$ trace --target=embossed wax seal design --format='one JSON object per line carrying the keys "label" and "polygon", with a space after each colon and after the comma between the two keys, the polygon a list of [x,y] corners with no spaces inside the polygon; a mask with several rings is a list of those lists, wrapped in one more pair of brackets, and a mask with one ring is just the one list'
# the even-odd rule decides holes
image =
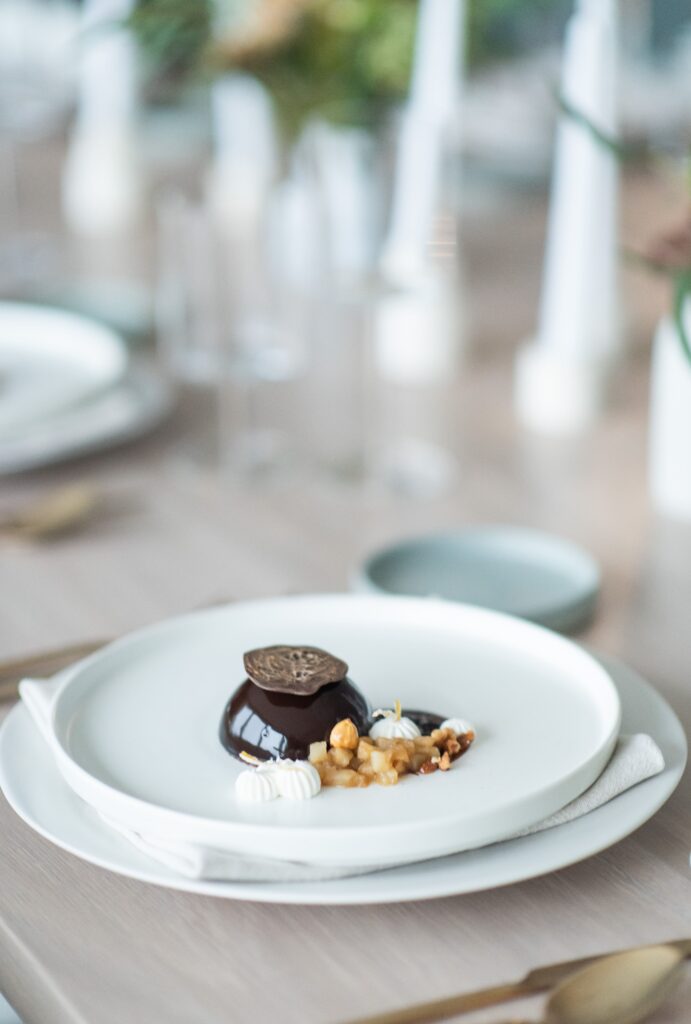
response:
{"label": "embossed wax seal design", "polygon": [[253,650],[244,654],[244,666],[249,677],[256,685],[265,690],[307,696],[314,694],[324,686],[344,680],[349,669],[345,662],[323,650],[316,647],[277,645]]}

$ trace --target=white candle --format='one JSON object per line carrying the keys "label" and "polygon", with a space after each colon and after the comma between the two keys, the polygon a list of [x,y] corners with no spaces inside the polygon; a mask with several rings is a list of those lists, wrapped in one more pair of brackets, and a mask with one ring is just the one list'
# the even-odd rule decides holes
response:
{"label": "white candle", "polygon": [[[617,347],[616,308],[617,163],[615,155],[593,136],[589,128],[565,113],[559,120],[537,343],[567,356],[607,358]],[[616,134],[615,97],[616,40],[614,0],[581,0],[567,28],[563,63],[562,94],[568,104],[609,136]]]}
{"label": "white candle", "polygon": [[317,176],[318,196],[314,198],[321,206],[327,243],[329,269],[339,281],[361,281],[372,272],[376,249],[376,187],[374,181],[374,153],[370,135],[361,129],[331,126],[325,123],[316,123],[307,135],[307,149]]}
{"label": "white candle", "polygon": [[[616,155],[578,118],[566,112],[560,118],[557,135],[537,338],[519,352],[516,369],[515,396],[518,417],[529,427],[548,434],[576,434],[587,429],[599,413],[605,399],[608,374],[619,345],[617,290],[617,205],[618,171]],[[607,136],[616,136],[616,0],[579,0],[567,28],[563,57],[562,94],[568,106]]]}
{"label": "white candle", "polygon": [[81,36],[82,48],[79,65],[78,121],[81,128],[88,122],[95,127],[99,124],[130,123],[136,111],[137,77],[135,44],[129,32],[119,26],[128,16],[133,5],[132,0],[86,0],[83,7]]}
{"label": "white candle", "polygon": [[410,98],[411,106],[434,120],[444,121],[455,114],[462,81],[462,48],[464,21],[464,0],[420,0]]}
{"label": "white candle", "polygon": [[458,114],[461,88],[464,12],[464,0],[420,0],[410,95],[401,126],[394,181],[391,219],[382,259],[383,271],[394,279],[413,276],[424,264],[438,199],[443,146],[452,119]]}
{"label": "white candle", "polygon": [[130,227],[141,211],[142,183],[136,135],[137,75],[135,44],[128,32],[117,25],[129,15],[132,0],[86,0],[82,11],[81,51],[78,69],[78,95],[77,116],[63,172],[63,209],[68,225],[78,233],[95,236],[115,232]]}
{"label": "white candle", "polygon": [[447,382],[456,362],[457,353],[462,341],[463,317],[462,303],[457,284],[441,274],[429,273],[421,276],[415,287],[405,288],[381,298],[374,315],[377,366],[387,380],[403,385],[438,385]]}
{"label": "white candle", "polygon": [[256,233],[258,220],[263,214],[269,190],[275,175],[276,155],[275,131],[271,99],[260,82],[246,75],[230,74],[219,79],[213,86],[211,92],[212,129],[214,153],[208,184],[210,201],[215,211],[229,227]]}
{"label": "white candle", "polygon": [[429,257],[439,211],[444,151],[460,110],[465,0],[420,0],[410,97],[402,119],[395,172],[390,225],[382,253],[381,266],[384,277],[394,286],[392,293],[382,298],[374,317],[376,361],[380,371],[388,379],[409,383],[429,383],[447,378],[453,371],[459,341],[457,283],[453,279],[455,247],[447,248],[441,261],[434,261]]}

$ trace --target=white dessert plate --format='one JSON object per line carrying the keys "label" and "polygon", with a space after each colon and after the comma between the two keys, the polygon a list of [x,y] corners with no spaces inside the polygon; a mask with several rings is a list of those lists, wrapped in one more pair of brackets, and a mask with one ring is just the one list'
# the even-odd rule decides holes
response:
{"label": "white dessert plate", "polygon": [[673,793],[685,769],[687,750],[685,734],[673,710],[652,687],[624,665],[607,658],[605,665],[612,675],[621,698],[623,713],[622,728],[626,733],[646,732],[653,737],[665,756],[666,770],[581,818],[548,831],[427,862],[411,864],[376,873],[331,881],[302,883],[241,883],[197,881],[181,877],[145,856],[124,839],[104,826],[92,809],[74,794],[61,777],[48,747],[23,705],[18,705],[8,716],[0,733],[0,786],[13,809],[32,829],[57,846],[90,863],[135,880],[202,895],[274,903],[328,905],[391,903],[445,897],[505,886],[565,868],[612,846],[649,820]]}
{"label": "white dessert plate", "polygon": [[0,303],[0,438],[12,436],[30,424],[89,397],[115,383],[124,373],[128,361],[125,343],[115,332],[89,319],[57,309],[17,303]]}
{"label": "white dessert plate", "polygon": [[87,400],[26,425],[20,433],[0,439],[0,476],[28,471],[113,448],[142,436],[156,428],[173,409],[173,396],[170,386],[161,376],[145,365],[133,363],[124,376],[111,387]]}
{"label": "white dessert plate", "polygon": [[[468,849],[501,839],[546,817],[583,792],[599,775],[610,756],[619,732],[620,706],[616,689],[604,668],[577,646],[539,627],[486,610],[427,599],[346,595],[318,595],[233,604],[169,621],[127,637],[83,662],[57,692],[52,713],[58,765],[70,787],[100,812],[134,830],[251,855],[351,866],[386,865]],[[247,805],[235,800],[233,784],[241,765],[226,753],[217,736],[224,703],[243,678],[242,655],[248,649],[276,643],[314,644],[347,659],[351,675],[376,708],[401,700],[404,706],[469,718],[480,737],[470,752],[448,773],[405,779],[397,786],[362,790],[325,789],[315,800]]]}

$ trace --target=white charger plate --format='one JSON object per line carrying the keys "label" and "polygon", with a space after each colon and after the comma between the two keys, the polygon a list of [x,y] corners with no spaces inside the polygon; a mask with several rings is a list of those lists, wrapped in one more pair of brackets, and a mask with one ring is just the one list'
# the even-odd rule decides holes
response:
{"label": "white charger plate", "polygon": [[112,330],[86,318],[57,309],[26,304],[3,302],[0,306],[0,438],[14,436],[28,425],[87,398],[112,385],[123,375],[127,362],[127,353],[123,340]]}
{"label": "white charger plate", "polygon": [[390,903],[446,897],[509,885],[567,867],[611,847],[649,820],[673,793],[683,774],[687,755],[686,739],[680,722],[666,701],[642,678],[614,659],[602,659],[619,691],[623,711],[622,728],[626,733],[648,732],[661,748],[667,765],[661,774],[644,782],[582,818],[544,832],[432,861],[402,866],[374,874],[316,883],[242,883],[197,881],[183,878],[148,858],[101,823],[94,811],[73,793],[61,776],[48,747],[21,703],[10,713],[0,733],[0,785],[9,803],[27,825],[55,845],[88,862],[129,878],[195,894],[243,900],[292,904],[334,905]]}
{"label": "white charger plate", "polygon": [[0,476],[28,471],[109,449],[133,440],[155,429],[170,413],[173,407],[173,393],[168,383],[151,368],[135,362],[115,385],[87,400],[26,425],[20,434],[0,438]]}
{"label": "white charger plate", "polygon": [[[172,620],[123,639],[84,662],[60,687],[52,709],[58,764],[68,784],[95,809],[134,830],[256,856],[303,860],[324,865],[388,865],[456,852],[496,841],[540,821],[581,793],[597,778],[610,756],[619,732],[620,706],[616,690],[606,671],[581,648],[543,629],[488,610],[427,599],[320,594],[235,604]],[[405,779],[398,787],[360,790],[325,789],[316,800],[247,805],[235,799],[233,783],[241,766],[226,753],[217,737],[225,701],[243,677],[242,652],[272,643],[315,644],[348,660],[351,675],[375,706],[391,706],[397,697],[406,706],[469,718],[478,729],[478,743],[450,773]]]}

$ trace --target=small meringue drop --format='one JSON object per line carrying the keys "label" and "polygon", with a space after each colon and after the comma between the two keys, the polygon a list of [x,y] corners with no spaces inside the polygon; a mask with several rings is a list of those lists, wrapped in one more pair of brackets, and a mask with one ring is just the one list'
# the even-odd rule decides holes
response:
{"label": "small meringue drop", "polygon": [[396,718],[394,712],[384,712],[383,716],[374,722],[369,731],[369,736],[374,739],[381,738],[393,739],[397,738],[404,739],[413,739],[421,735],[421,731],[415,722],[406,717]]}
{"label": "small meringue drop", "polygon": [[471,732],[475,733],[476,730],[472,724],[466,720],[458,717],[453,717],[445,720],[440,727],[442,729],[452,729],[456,735],[465,734]]}
{"label": "small meringue drop", "polygon": [[239,801],[249,803],[257,803],[270,801],[278,797],[279,791],[273,774],[252,769],[246,769],[237,776],[235,783],[235,795]]}
{"label": "small meringue drop", "polygon": [[306,800],[314,797],[321,791],[321,778],[316,768],[308,761],[286,759],[274,763],[275,770],[269,775],[275,782],[280,796],[289,800]]}

